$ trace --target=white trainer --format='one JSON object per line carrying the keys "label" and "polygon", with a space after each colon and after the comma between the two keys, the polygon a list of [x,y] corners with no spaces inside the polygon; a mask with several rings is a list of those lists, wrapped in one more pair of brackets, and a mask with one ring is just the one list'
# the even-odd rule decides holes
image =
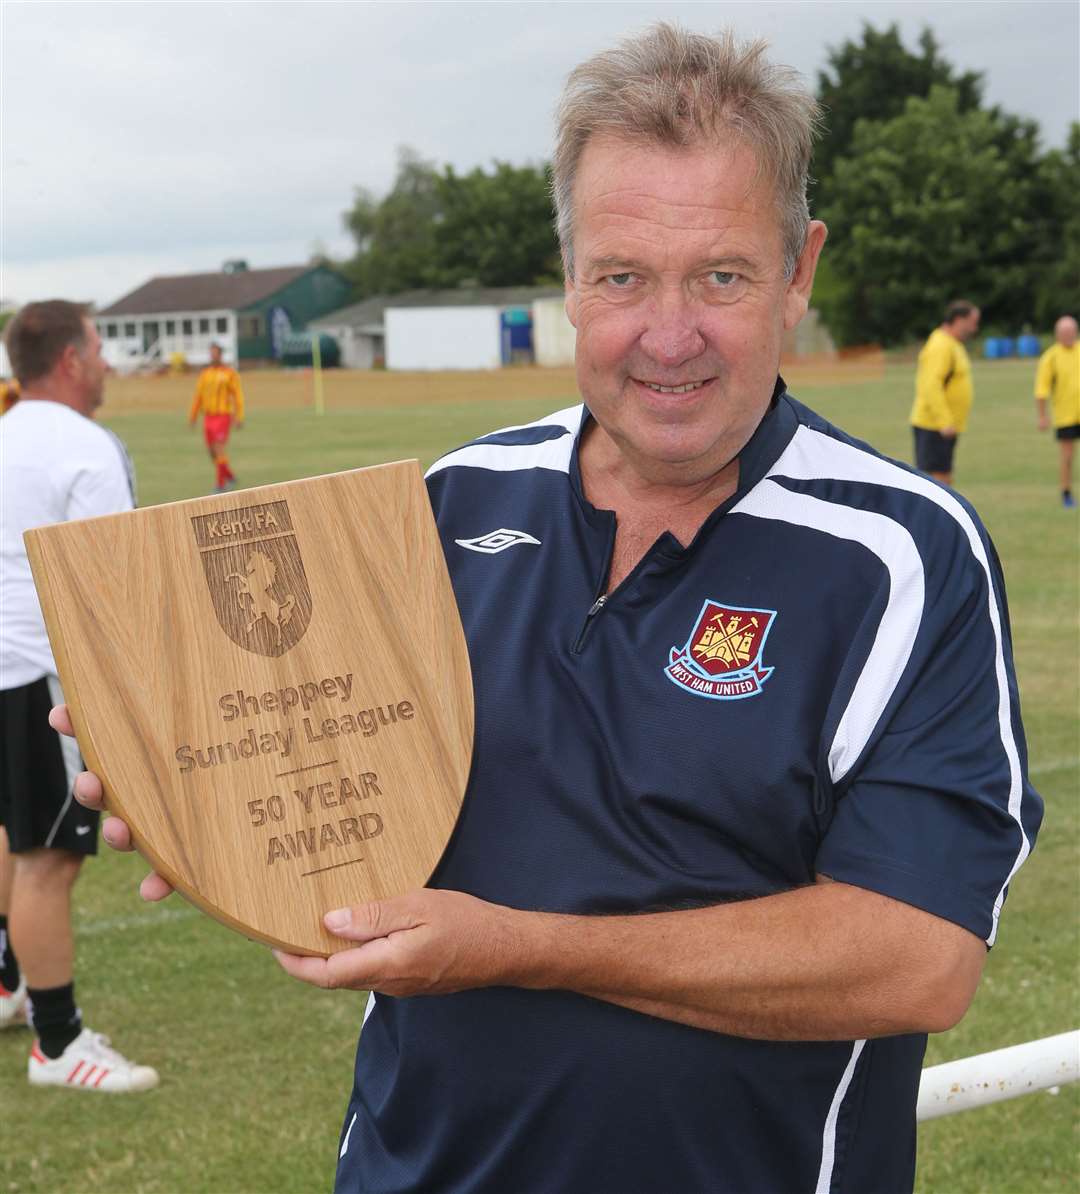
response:
{"label": "white trainer", "polygon": [[157,1086],[160,1078],[153,1068],[132,1063],[110,1046],[109,1038],[85,1027],[78,1037],[68,1045],[59,1058],[49,1059],[41,1052],[39,1040],[35,1040],[28,1063],[28,1078],[32,1085],[46,1086],[53,1085],[83,1090],[116,1093],[145,1091]]}
{"label": "white trainer", "polygon": [[14,991],[9,990],[0,982],[0,1030],[11,1027],[24,1025],[26,1020],[27,986],[24,976],[20,976],[20,982]]}

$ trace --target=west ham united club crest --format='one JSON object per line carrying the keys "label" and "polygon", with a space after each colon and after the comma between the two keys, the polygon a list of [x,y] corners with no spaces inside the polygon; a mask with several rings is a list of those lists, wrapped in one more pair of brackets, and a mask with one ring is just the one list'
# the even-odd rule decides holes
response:
{"label": "west ham united club crest", "polygon": [[698,696],[721,700],[741,699],[759,694],[774,669],[763,665],[763,649],[777,611],[753,609],[722,605],[712,600],[706,600],[690,636],[682,648],[672,647],[665,675],[675,684]]}

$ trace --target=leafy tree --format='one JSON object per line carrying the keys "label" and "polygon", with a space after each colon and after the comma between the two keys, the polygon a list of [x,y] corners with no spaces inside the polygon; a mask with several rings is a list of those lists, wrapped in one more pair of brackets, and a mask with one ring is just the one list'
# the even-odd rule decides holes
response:
{"label": "leafy tree", "polygon": [[444,217],[435,231],[439,263],[450,286],[467,279],[484,286],[505,286],[529,284],[539,281],[560,280],[559,254],[553,227],[554,214],[550,194],[550,167],[518,166],[496,161],[490,174],[478,168],[461,177],[449,166],[439,181]]}
{"label": "leafy tree", "polygon": [[357,241],[357,253],[345,268],[362,294],[393,293],[420,287],[491,286],[525,285],[557,278],[559,268],[547,167],[494,162],[490,172],[477,168],[461,176],[448,165],[441,171],[408,148],[399,151],[398,171],[392,191],[380,201],[365,189],[357,188],[352,208],[345,215],[345,225]]}
{"label": "leafy tree", "polygon": [[823,315],[840,342],[875,341],[887,344],[926,334],[950,298],[968,296],[983,308],[988,322],[1030,319],[1035,277],[1030,264],[1039,254],[1039,230],[1030,217],[1038,168],[1034,125],[995,113],[962,108],[957,91],[935,85],[926,99],[909,98],[901,115],[886,121],[857,121],[850,153],[836,161],[829,203],[823,214],[832,231],[834,268],[850,285],[836,288]]}
{"label": "leafy tree", "polygon": [[433,163],[424,160],[412,149],[402,146],[398,152],[398,167],[394,184],[388,195],[379,201],[365,188],[356,188],[353,206],[344,216],[345,225],[357,242],[357,253],[344,269],[361,294],[396,292],[435,284],[432,280],[435,267],[435,228],[443,213],[438,174]]}
{"label": "leafy tree", "polygon": [[818,182],[815,205],[828,203],[831,177],[837,160],[850,152],[858,120],[884,121],[900,115],[909,96],[927,97],[933,85],[944,85],[956,91],[958,111],[965,112],[980,106],[983,83],[981,74],[974,72],[959,73],[941,56],[940,49],[930,29],[925,27],[918,40],[919,54],[905,49],[896,23],[881,32],[864,23],[861,43],[849,40],[827,52],[827,69],[818,73],[817,96],[825,111],[825,132],[816,149],[812,171]]}
{"label": "leafy tree", "polygon": [[1037,269],[1034,319],[1037,330],[1047,330],[1060,315],[1068,313],[1080,319],[1080,123],[1072,122],[1065,149],[1051,151],[1040,161],[1036,183],[1035,208],[1041,221],[1040,238],[1044,251]]}

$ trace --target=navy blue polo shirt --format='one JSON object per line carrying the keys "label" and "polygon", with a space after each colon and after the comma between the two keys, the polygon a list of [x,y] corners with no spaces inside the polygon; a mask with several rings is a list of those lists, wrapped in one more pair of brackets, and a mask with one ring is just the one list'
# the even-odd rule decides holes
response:
{"label": "navy blue polo shirt", "polygon": [[[956,495],[843,434],[786,394],[780,382],[771,408],[740,457],[739,490],[711,515],[688,547],[664,533],[625,580],[602,601],[615,535],[615,517],[585,500],[578,468],[578,437],[590,413],[582,406],[488,436],[444,457],[429,471],[429,490],[469,645],[477,709],[473,768],[458,828],[432,883],[520,909],[592,915],[675,909],[784,892],[826,875],[920,907],[993,942],[1008,883],[1032,846],[1042,807],[1028,781],[1001,573],[992,546],[971,508]],[[446,996],[374,999],[363,1030],[342,1138],[336,1189],[343,1194],[437,1191],[501,1194],[692,1194],[911,1190],[915,1159],[915,1107],[925,1036],[839,1042],[760,1042],[689,1027],[567,992],[493,988]]]}

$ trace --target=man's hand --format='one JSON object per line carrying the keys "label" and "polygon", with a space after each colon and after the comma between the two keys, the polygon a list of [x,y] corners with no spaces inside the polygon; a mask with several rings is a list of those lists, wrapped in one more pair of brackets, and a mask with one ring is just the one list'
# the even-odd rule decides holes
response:
{"label": "man's hand", "polygon": [[1038,429],[1044,432],[1050,429],[1050,421],[1048,415],[1044,412],[1039,412],[1038,419]]}
{"label": "man's hand", "polygon": [[[103,809],[104,792],[100,779],[92,772],[82,772],[75,778],[73,792],[76,800],[86,807],[99,811]],[[102,825],[102,835],[107,844],[118,851],[130,851],[134,849],[128,824],[118,818],[107,816]],[[144,900],[155,901],[163,899],[172,893],[173,889],[166,879],[152,871],[140,883],[140,894]],[[49,724],[58,732],[74,738],[74,731],[67,705],[53,707],[49,715]]]}
{"label": "man's hand", "polygon": [[332,911],[323,918],[328,930],[343,939],[359,943],[357,948],[341,951],[327,959],[296,956],[274,951],[278,962],[291,976],[320,987],[372,990],[395,996],[448,993],[509,982],[513,968],[512,959],[521,942],[514,930],[515,919],[526,915],[456,891],[423,889],[398,898]]}
{"label": "man's hand", "polygon": [[957,434],[957,430],[954,426],[941,427],[940,434],[943,438],[950,439],[956,438]]}

